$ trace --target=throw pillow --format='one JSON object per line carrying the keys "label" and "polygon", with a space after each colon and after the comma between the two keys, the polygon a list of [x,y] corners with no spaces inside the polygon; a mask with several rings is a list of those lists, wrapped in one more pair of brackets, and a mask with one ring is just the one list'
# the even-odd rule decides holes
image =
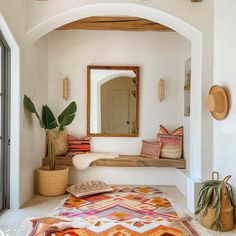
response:
{"label": "throw pillow", "polygon": [[87,181],[79,184],[75,184],[67,188],[67,192],[71,193],[72,195],[76,197],[80,197],[92,195],[102,193],[109,192],[113,191],[113,188],[102,181],[98,181],[94,180],[95,181]]}
{"label": "throw pillow", "polygon": [[90,137],[77,138],[77,137],[70,135],[67,136],[68,142],[68,152],[73,155],[77,154],[81,154],[85,153],[90,152]]}
{"label": "throw pillow", "polygon": [[184,127],[182,126],[178,128],[171,133],[171,135],[178,136],[183,136],[184,134]]}
{"label": "throw pillow", "polygon": [[159,133],[160,134],[169,135],[169,131],[168,133],[167,129],[165,129],[165,127],[161,125],[160,124]]}
{"label": "throw pillow", "polygon": [[161,150],[161,145],[163,145],[159,142],[153,141],[149,141],[143,140],[142,143],[142,147],[140,156],[147,157],[155,159],[159,159]]}
{"label": "throw pillow", "polygon": [[184,127],[182,126],[179,127],[171,133],[169,133],[165,127],[161,125],[160,124],[159,133],[157,134],[170,135],[179,136],[183,136],[184,134]]}
{"label": "throw pillow", "polygon": [[182,136],[166,135],[159,134],[158,137],[158,141],[162,143],[161,153],[161,157],[164,158],[174,159],[178,159],[182,158]]}
{"label": "throw pillow", "polygon": [[62,156],[67,154],[68,150],[67,132],[67,131],[65,128],[64,130],[59,132],[55,131],[49,131],[49,139],[52,140],[53,143],[55,148],[55,152],[56,156]]}

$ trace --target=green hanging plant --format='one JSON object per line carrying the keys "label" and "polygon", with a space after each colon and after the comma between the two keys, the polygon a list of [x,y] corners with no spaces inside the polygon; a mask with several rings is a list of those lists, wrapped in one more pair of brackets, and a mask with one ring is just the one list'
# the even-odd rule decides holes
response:
{"label": "green hanging plant", "polygon": [[39,121],[40,126],[45,130],[46,137],[48,150],[48,154],[50,161],[50,170],[54,170],[56,169],[56,165],[55,148],[53,143],[51,139],[49,139],[49,131],[59,127],[58,132],[58,133],[63,130],[64,130],[64,128],[72,123],[75,117],[77,109],[77,106],[75,102],[71,102],[65,110],[59,115],[58,119],[58,123],[53,113],[50,108],[46,105],[42,105],[42,116],[40,117],[36,109],[34,104],[30,98],[25,95],[24,96],[24,106],[29,113],[35,114]]}

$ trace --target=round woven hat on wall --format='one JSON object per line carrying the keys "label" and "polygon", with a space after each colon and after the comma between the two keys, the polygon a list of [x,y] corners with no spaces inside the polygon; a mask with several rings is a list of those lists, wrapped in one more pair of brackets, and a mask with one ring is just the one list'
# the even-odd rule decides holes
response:
{"label": "round woven hat on wall", "polygon": [[228,96],[224,88],[220,86],[216,85],[212,86],[209,92],[208,99],[208,106],[211,113],[213,117],[217,120],[222,120],[227,116],[229,109],[229,105]]}

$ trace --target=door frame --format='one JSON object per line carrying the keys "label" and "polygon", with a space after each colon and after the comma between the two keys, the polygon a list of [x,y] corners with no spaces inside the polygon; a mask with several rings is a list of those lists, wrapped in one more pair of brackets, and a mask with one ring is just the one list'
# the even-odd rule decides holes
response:
{"label": "door frame", "polygon": [[2,207],[1,212],[10,207],[10,90],[10,63],[11,59],[10,48],[1,31],[0,32],[0,44],[2,48],[3,52],[1,55],[1,84],[2,90],[0,96],[2,96],[1,115],[2,113],[1,126],[2,145],[1,152],[2,172],[2,176],[1,183],[3,186],[3,192]]}

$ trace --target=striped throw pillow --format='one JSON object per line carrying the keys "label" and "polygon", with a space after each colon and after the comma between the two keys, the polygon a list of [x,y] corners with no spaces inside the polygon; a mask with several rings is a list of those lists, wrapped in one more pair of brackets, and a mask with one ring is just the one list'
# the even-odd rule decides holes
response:
{"label": "striped throw pillow", "polygon": [[161,125],[160,124],[159,133],[157,134],[167,135],[182,136],[184,135],[184,127],[182,126],[179,127],[171,133],[169,133],[165,127]]}
{"label": "striped throw pillow", "polygon": [[169,133],[167,129],[164,126],[160,125],[159,132],[157,136],[157,140],[162,143],[161,156],[163,158],[178,159],[182,158],[183,154],[183,145],[184,127],[182,126],[179,127],[171,133]]}
{"label": "striped throw pillow", "polygon": [[174,159],[178,159],[182,158],[182,136],[166,135],[159,134],[158,136],[158,140],[161,144],[162,143],[161,153],[161,157],[163,158]]}
{"label": "striped throw pillow", "polygon": [[169,135],[169,131],[168,133],[167,129],[165,129],[165,127],[161,125],[160,124],[159,133],[159,134],[168,135]]}
{"label": "striped throw pillow", "polygon": [[182,126],[178,128],[171,133],[171,135],[178,136],[183,136],[184,134],[184,127]]}
{"label": "striped throw pillow", "polygon": [[90,152],[90,137],[78,138],[77,137],[70,135],[67,136],[68,142],[68,152],[74,154],[80,154]]}
{"label": "striped throw pillow", "polygon": [[140,156],[147,157],[155,159],[159,159],[161,150],[161,145],[163,145],[159,142],[155,141],[149,141],[143,140],[142,143],[142,147]]}

